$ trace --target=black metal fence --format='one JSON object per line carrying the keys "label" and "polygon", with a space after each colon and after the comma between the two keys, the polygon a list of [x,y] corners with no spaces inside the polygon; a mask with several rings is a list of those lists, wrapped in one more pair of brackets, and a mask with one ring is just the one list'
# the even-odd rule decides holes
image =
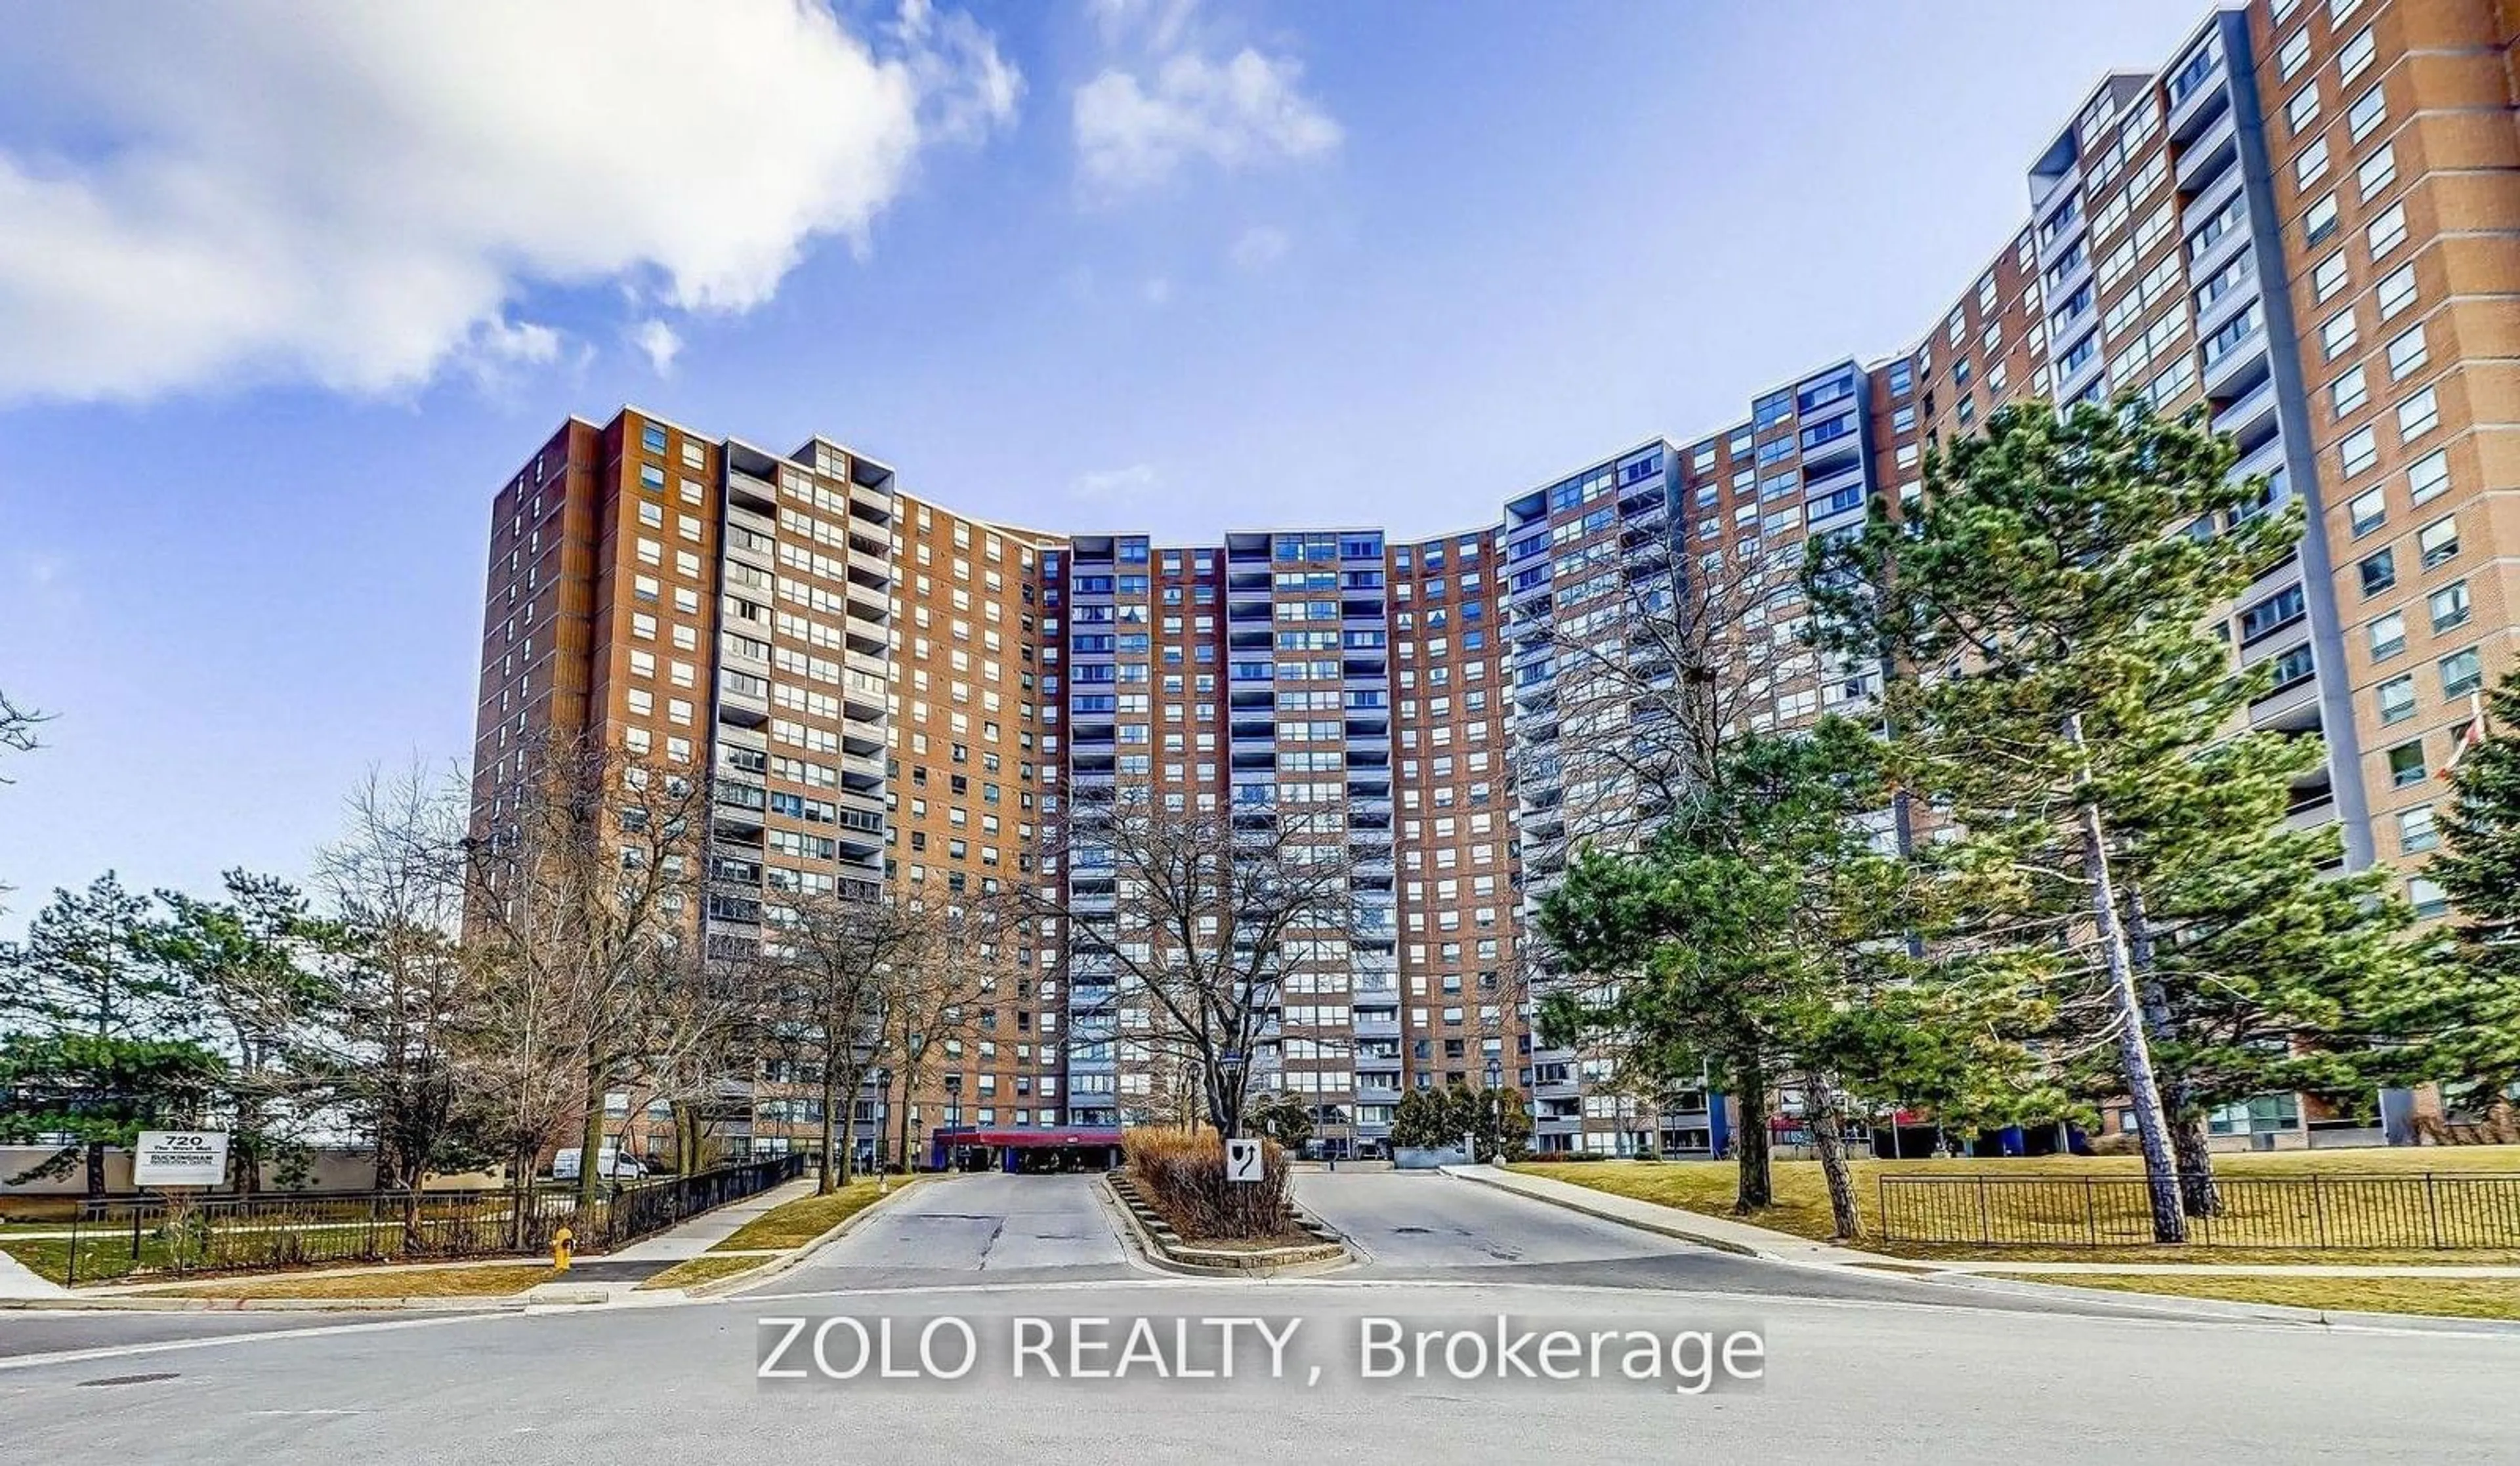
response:
{"label": "black metal fence", "polygon": [[[2406,1175],[2321,1175],[2217,1178],[2218,1207],[2212,1215],[2189,1218],[2189,1241],[2195,1245],[2244,1248],[2413,1250],[2520,1249],[2520,1175],[2425,1173]],[[2141,1176],[2076,1177],[1883,1176],[1879,1180],[1881,1234],[1887,1240],[2001,1247],[2102,1247],[2152,1244],[2149,1187]]]}
{"label": "black metal fence", "polygon": [[72,1284],[164,1275],[528,1255],[547,1252],[556,1233],[564,1226],[580,1252],[608,1251],[710,1210],[757,1194],[802,1174],[802,1156],[788,1155],[618,1187],[587,1207],[571,1188],[262,1195],[251,1197],[112,1199],[87,1203],[62,1238],[38,1238],[20,1243],[20,1257]]}

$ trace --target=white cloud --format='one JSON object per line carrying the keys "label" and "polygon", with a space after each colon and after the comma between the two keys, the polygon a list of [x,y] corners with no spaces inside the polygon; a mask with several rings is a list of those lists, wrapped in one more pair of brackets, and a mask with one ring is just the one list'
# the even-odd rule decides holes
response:
{"label": "white cloud", "polygon": [[1147,280],[1142,288],[1143,297],[1148,304],[1159,307],[1169,303],[1173,295],[1173,286],[1168,277],[1154,277]]}
{"label": "white cloud", "polygon": [[1258,271],[1268,268],[1285,255],[1292,243],[1285,232],[1271,226],[1257,226],[1245,231],[1228,252],[1232,263],[1247,271]]}
{"label": "white cloud", "polygon": [[1078,475],[1071,486],[1071,496],[1084,501],[1114,502],[1131,500],[1151,491],[1159,482],[1159,476],[1152,465],[1141,463],[1123,468],[1087,471]]}
{"label": "white cloud", "polygon": [[1119,66],[1108,67],[1073,94],[1072,124],[1083,179],[1090,189],[1107,195],[1163,183],[1187,160],[1199,159],[1232,170],[1259,164],[1311,157],[1334,150],[1343,138],[1339,125],[1301,89],[1302,64],[1290,57],[1271,57],[1246,47],[1221,63],[1187,49],[1156,57],[1149,75]]}
{"label": "white cloud", "polygon": [[667,322],[652,318],[641,323],[632,333],[632,343],[646,356],[652,371],[659,377],[668,376],[683,344],[680,334]]}
{"label": "white cloud", "polygon": [[1197,0],[1088,0],[1087,11],[1106,46],[1116,47],[1134,40],[1142,40],[1151,51],[1164,52],[1179,46]]}
{"label": "white cloud", "polygon": [[864,249],[872,223],[900,193],[923,145],[978,137],[1012,118],[1022,80],[974,22],[913,0],[871,42],[853,35],[817,0],[446,0],[428,6],[85,0],[15,22],[0,88],[44,100],[39,129],[0,137],[0,399],[135,397],[214,382],[302,378],[353,393],[390,392],[428,380],[451,360],[511,367],[559,357],[559,333],[511,317],[528,288],[625,282],[650,310],[742,311],[767,300],[816,239],[837,236]]}

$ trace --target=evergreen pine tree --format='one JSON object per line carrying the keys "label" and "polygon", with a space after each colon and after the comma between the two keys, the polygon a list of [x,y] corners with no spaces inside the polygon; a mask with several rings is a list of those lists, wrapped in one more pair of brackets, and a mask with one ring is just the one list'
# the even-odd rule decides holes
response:
{"label": "evergreen pine tree", "polygon": [[2452,899],[2455,911],[2446,952],[2423,974],[2425,981],[2407,996],[2408,1027],[2423,1036],[2424,1061],[2437,1076],[2459,1083],[2489,1107],[2506,1106],[2520,1082],[2520,670],[2513,671],[2493,689],[2486,705],[2489,733],[2464,752],[2450,774],[2454,802],[2443,823],[2445,849],[2426,869]]}

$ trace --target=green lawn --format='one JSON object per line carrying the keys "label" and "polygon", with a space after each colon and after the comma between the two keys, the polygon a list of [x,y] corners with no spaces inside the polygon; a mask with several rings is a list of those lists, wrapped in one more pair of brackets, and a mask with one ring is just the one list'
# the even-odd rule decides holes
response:
{"label": "green lawn", "polygon": [[[758,1217],[710,1249],[714,1252],[801,1247],[880,1198],[878,1180],[860,1177],[832,1193],[811,1195],[788,1202]],[[891,1189],[902,1189],[898,1181]]]}
{"label": "green lawn", "polygon": [[2520,1320],[2520,1279],[2125,1274],[2057,1273],[2037,1275],[2035,1282],[2158,1295],[2218,1299],[2339,1311],[2407,1313]]}
{"label": "green lawn", "polygon": [[[1870,1234],[1862,1245],[1901,1256],[1942,1259],[2228,1262],[2520,1262],[2520,1248],[2447,1252],[2416,1248],[2366,1251],[2223,1247],[2163,1248],[2141,1243],[2121,1246],[1984,1247],[1881,1240]],[[2520,1173],[2520,1146],[2387,1148],[2227,1154],[2215,1157],[2218,1177],[2380,1175],[2429,1172]],[[1733,1163],[1709,1161],[1527,1163],[1512,1169],[1612,1193],[1713,1215],[1732,1216],[1737,1173]],[[2138,1157],[2068,1157],[1855,1162],[1858,1199],[1869,1234],[1877,1231],[1881,1176],[2134,1177],[2142,1175]],[[1774,1167],[1776,1205],[1743,1221],[1806,1238],[1828,1240],[1833,1223],[1818,1162],[1778,1160]],[[2138,1217],[2115,1219],[2127,1232],[2140,1233]],[[2006,1200],[2000,1187],[1988,1194],[1999,1210]]]}

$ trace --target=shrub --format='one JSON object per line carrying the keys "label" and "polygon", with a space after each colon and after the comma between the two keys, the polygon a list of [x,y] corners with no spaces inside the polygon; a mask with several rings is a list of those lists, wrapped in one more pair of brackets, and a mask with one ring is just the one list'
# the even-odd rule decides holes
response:
{"label": "shrub", "polygon": [[1275,1236],[1292,1230],[1285,1153],[1275,1141],[1263,1140],[1263,1180],[1254,1184],[1227,1182],[1223,1140],[1211,1132],[1132,1131],[1123,1135],[1126,1166],[1149,1203],[1186,1241]]}

